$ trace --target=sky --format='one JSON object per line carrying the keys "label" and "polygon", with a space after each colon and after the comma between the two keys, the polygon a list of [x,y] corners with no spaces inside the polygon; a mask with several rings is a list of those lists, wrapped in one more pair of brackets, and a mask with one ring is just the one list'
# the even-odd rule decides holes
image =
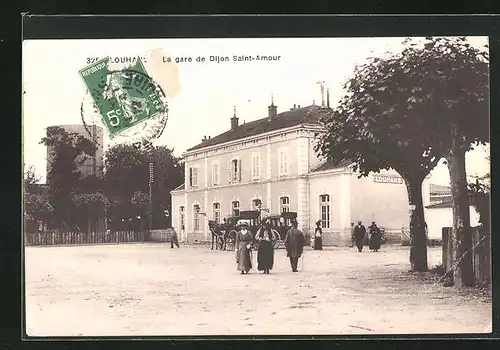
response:
{"label": "sky", "polygon": [[[261,38],[255,39],[135,39],[69,40],[28,40],[23,42],[23,137],[24,165],[34,166],[41,183],[45,183],[46,161],[46,149],[39,143],[49,125],[81,124],[80,106],[87,90],[77,71],[87,66],[87,58],[116,58],[143,56],[146,69],[155,81],[159,83],[167,95],[169,112],[165,131],[153,144],[174,148],[174,153],[179,156],[187,149],[199,143],[204,136],[215,136],[228,130],[234,107],[241,123],[266,117],[272,95],[279,113],[290,109],[295,104],[302,106],[321,103],[321,91],[318,82],[323,80],[330,91],[330,103],[333,108],[343,93],[342,86],[352,74],[356,65],[363,64],[368,57],[384,55],[388,52],[401,52],[403,38]],[[485,158],[490,148],[479,147],[466,155],[467,171],[469,175],[483,175],[489,171],[489,164]],[[433,170],[431,181],[436,184],[449,185],[448,168],[442,163]],[[240,56],[279,56],[279,60],[269,61],[233,62],[233,55]],[[468,37],[469,42],[475,46],[483,46],[488,43],[488,37]],[[166,57],[191,58],[191,62],[164,63]],[[210,62],[210,56],[229,56],[230,62]],[[113,144],[106,136],[104,144],[105,148]],[[205,62],[198,62],[197,57],[205,57]]]}

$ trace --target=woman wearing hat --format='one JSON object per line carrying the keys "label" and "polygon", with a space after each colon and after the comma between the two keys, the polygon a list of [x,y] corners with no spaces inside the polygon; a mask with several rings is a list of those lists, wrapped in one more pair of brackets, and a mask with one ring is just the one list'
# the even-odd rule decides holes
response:
{"label": "woman wearing hat", "polygon": [[314,250],[322,250],[322,235],[321,220],[318,220],[316,223],[315,233],[314,244]]}
{"label": "woman wearing hat", "polygon": [[259,242],[257,259],[258,265],[257,269],[265,274],[269,274],[269,271],[272,270],[274,261],[274,253],[273,242],[276,238],[272,231],[271,222],[270,220],[264,220],[260,229],[255,238]]}
{"label": "woman wearing hat", "polygon": [[252,268],[251,255],[251,246],[253,239],[253,235],[248,229],[248,224],[242,221],[239,225],[239,231],[236,237],[236,252],[237,268],[242,274],[246,274]]}

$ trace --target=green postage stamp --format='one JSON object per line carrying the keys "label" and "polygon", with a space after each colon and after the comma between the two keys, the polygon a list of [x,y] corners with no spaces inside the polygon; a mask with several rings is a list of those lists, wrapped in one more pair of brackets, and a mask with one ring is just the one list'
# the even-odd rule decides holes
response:
{"label": "green postage stamp", "polygon": [[138,124],[165,112],[165,106],[161,101],[159,92],[153,80],[149,77],[143,64],[139,56],[132,65],[120,70],[113,71],[108,68],[109,57],[106,57],[80,70],[79,73],[88,89],[94,103],[98,108],[104,124],[108,130],[111,138]]}

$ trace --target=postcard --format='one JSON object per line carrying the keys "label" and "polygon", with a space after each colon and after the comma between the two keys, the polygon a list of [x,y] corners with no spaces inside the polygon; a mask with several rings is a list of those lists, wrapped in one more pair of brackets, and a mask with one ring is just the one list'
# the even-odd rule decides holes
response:
{"label": "postcard", "polygon": [[489,215],[489,60],[488,37],[357,37],[305,38],[81,39],[23,40],[23,58],[24,272],[26,334],[30,337],[297,335],[355,335],[488,333],[492,331],[490,222]]}

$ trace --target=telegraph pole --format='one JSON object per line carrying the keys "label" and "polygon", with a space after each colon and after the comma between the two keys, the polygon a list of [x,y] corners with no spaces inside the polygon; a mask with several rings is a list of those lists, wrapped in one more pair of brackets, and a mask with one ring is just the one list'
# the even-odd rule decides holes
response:
{"label": "telegraph pole", "polygon": [[149,163],[149,236],[151,236],[152,224],[152,212],[153,214],[152,205],[152,186],[154,178],[153,173],[153,163],[151,160]]}

